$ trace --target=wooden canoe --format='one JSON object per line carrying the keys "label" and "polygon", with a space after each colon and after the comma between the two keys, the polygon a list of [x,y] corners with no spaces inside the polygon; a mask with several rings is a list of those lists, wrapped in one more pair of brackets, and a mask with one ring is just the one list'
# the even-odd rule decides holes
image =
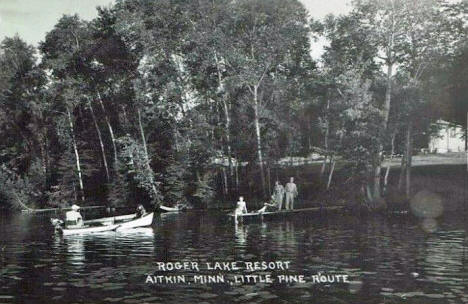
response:
{"label": "wooden canoe", "polygon": [[136,214],[137,213],[133,213],[131,214],[118,216],[101,218],[90,220],[85,220],[84,222],[85,226],[87,224],[108,223],[112,223],[115,222],[131,220],[131,219],[135,218]]}
{"label": "wooden canoe", "polygon": [[185,206],[179,207],[180,206],[174,207],[168,207],[163,205],[159,205],[158,208],[161,213],[176,213],[181,211],[185,211],[186,209],[186,207]]}
{"label": "wooden canoe", "polygon": [[[134,228],[150,226],[152,224],[154,213],[149,213],[140,218],[133,219],[135,215],[133,215],[132,219],[119,223],[107,224],[109,219],[109,218],[98,219],[91,223],[98,224],[105,224],[100,226],[91,226],[87,225],[83,227],[77,228],[64,228],[56,225],[56,229],[64,235],[78,234],[82,234],[97,233],[111,231],[121,231]],[[129,215],[117,217],[120,220],[124,220],[129,218]],[[100,219],[102,221],[96,221]],[[114,219],[114,217],[111,218]]]}
{"label": "wooden canoe", "polygon": [[[251,212],[242,214],[238,214],[237,217],[242,218],[247,217],[245,218],[254,217],[265,216],[284,215],[295,214],[299,213],[314,212],[327,211],[340,210],[344,208],[345,207],[339,206],[331,206],[329,207],[315,207],[309,208],[295,209],[289,210],[269,211],[261,212],[255,211],[257,212]],[[231,217],[235,217],[236,215],[230,212],[229,216]]]}
{"label": "wooden canoe", "polygon": [[151,225],[153,221],[154,214],[153,212],[143,216],[140,218],[119,224],[117,228],[116,227],[116,231],[120,231],[133,228],[150,226]]}
{"label": "wooden canoe", "polygon": [[117,224],[112,224],[114,225],[94,226],[86,226],[78,228],[68,228],[57,227],[56,229],[61,233],[64,235],[83,234],[98,233],[117,230],[116,229],[120,226]]}

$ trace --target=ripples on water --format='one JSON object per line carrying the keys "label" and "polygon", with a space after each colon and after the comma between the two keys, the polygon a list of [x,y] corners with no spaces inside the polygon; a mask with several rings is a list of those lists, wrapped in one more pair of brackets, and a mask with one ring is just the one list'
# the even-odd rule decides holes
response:
{"label": "ripples on water", "polygon": [[[447,219],[439,221],[439,230],[429,234],[422,229],[418,220],[407,217],[361,219],[347,216],[331,215],[321,219],[311,215],[285,219],[254,221],[236,225],[223,214],[194,212],[185,214],[158,217],[151,228],[142,228],[121,232],[110,232],[91,235],[63,237],[54,233],[47,217],[21,215],[0,215],[0,303],[262,303],[468,303],[466,259],[466,225],[463,220]],[[157,285],[145,284],[146,275],[155,273],[157,261],[262,261],[274,260],[291,261],[289,273],[305,275],[309,278],[319,272],[349,274],[350,284],[321,284],[271,285],[263,284],[232,286],[220,284],[214,285]],[[256,274],[275,274],[265,270]],[[188,271],[180,274],[191,275],[196,273]],[[214,274],[206,270],[201,269],[201,273]]]}

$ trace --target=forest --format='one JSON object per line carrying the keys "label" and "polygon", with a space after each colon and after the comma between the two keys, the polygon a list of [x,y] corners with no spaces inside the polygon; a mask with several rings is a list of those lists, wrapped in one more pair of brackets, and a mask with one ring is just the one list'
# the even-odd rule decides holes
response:
{"label": "forest", "polygon": [[[402,154],[399,190],[410,196],[412,156],[434,130],[431,123],[441,118],[465,127],[468,102],[467,2],[435,0],[353,0],[351,13],[317,20],[311,18],[299,0],[116,0],[112,6],[97,8],[98,16],[89,22],[76,15],[63,15],[36,48],[17,35],[3,39],[0,49],[0,207],[14,209],[61,207],[76,203],[83,205],[132,206],[140,202],[150,205],[186,203],[198,208],[215,207],[242,194],[263,199],[270,195],[274,171],[284,157],[321,155],[320,175],[326,180],[318,191],[326,191],[335,181],[333,175],[335,164],[344,167],[363,202],[370,209],[384,208],[389,169],[383,165],[384,158]],[[321,59],[310,57],[317,40],[326,42]]]}

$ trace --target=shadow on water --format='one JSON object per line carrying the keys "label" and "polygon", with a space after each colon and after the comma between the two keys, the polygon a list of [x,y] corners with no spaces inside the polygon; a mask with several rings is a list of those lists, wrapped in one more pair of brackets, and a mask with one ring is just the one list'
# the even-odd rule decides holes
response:
{"label": "shadow on water", "polygon": [[[339,215],[330,215],[320,218],[311,214],[286,218],[256,220],[236,224],[223,213],[194,211],[186,213],[158,216],[152,227],[125,231],[73,236],[63,236],[55,234],[47,218],[20,214],[0,214],[0,266],[0,302],[15,303],[197,303],[389,303],[460,303],[468,301],[466,283],[468,275],[466,268],[466,224],[463,219],[447,218],[438,220],[436,232],[428,233],[417,219],[408,216],[363,218]],[[231,284],[186,284],[182,283],[156,284],[144,283],[148,275],[184,275],[188,278],[198,275],[214,275],[213,270],[207,270],[205,262],[221,262],[290,261],[288,270],[260,270],[254,274],[275,276],[281,274],[304,275],[307,282],[299,284],[259,283]],[[199,263],[200,269],[168,272],[158,271],[159,261],[194,261]],[[349,276],[349,283],[331,284],[313,283],[311,278],[317,274],[345,274]],[[225,273],[227,278],[247,273],[241,269]]]}

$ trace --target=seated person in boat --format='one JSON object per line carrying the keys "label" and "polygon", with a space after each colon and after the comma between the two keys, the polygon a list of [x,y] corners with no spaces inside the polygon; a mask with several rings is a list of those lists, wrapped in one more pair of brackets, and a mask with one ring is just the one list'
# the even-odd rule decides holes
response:
{"label": "seated person in boat", "polygon": [[142,204],[139,204],[137,208],[136,214],[136,218],[140,218],[144,216],[146,213],[146,211]]}
{"label": "seated person in boat", "polygon": [[258,213],[267,212],[274,212],[280,210],[281,210],[281,203],[279,200],[278,202],[274,193],[271,197],[270,202],[265,202],[263,207],[261,209],[257,210]]}
{"label": "seated person in boat", "polygon": [[80,212],[80,208],[79,206],[74,204],[71,208],[72,209],[71,211],[67,211],[65,215],[65,223],[66,227],[71,227],[75,228],[82,227],[83,225],[83,220],[82,216]]}
{"label": "seated person in boat", "polygon": [[234,213],[236,216],[242,214],[248,213],[246,206],[246,202],[244,200],[243,196],[240,196],[239,198],[239,202],[238,200],[236,208],[234,212]]}

